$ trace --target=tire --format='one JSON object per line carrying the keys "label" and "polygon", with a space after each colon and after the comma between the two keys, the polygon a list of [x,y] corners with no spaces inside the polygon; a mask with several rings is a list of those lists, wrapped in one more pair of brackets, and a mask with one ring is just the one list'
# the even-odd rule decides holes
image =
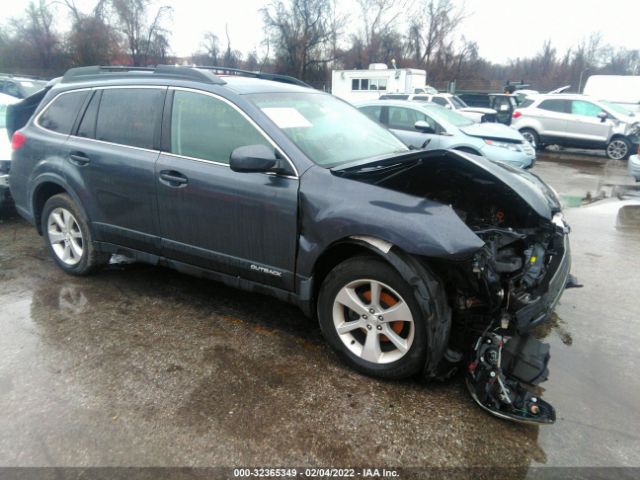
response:
{"label": "tire", "polygon": [[528,128],[524,128],[519,131],[528,142],[532,145],[535,150],[541,150],[542,146],[540,142],[539,136],[535,130]]}
{"label": "tire", "polygon": [[[427,350],[427,334],[423,314],[415,299],[413,290],[392,267],[375,257],[363,256],[349,259],[335,267],[326,277],[319,292],[317,309],[320,326],[326,340],[346,364],[366,375],[389,379],[403,379],[419,373],[425,366]],[[374,284],[380,287],[377,304],[373,299]],[[389,322],[389,314],[398,320]],[[337,332],[342,325],[342,333]],[[351,308],[345,306],[348,302]]]}
{"label": "tire", "polygon": [[98,252],[93,243],[93,237],[86,217],[82,211],[67,194],[57,194],[48,199],[44,206],[41,218],[41,226],[45,242],[50,254],[59,267],[67,273],[80,276],[90,274],[108,261],[109,255]]}
{"label": "tire", "polygon": [[618,160],[625,160],[629,157],[631,150],[631,144],[626,138],[622,137],[613,137],[607,145],[606,150],[606,154],[609,159]]}

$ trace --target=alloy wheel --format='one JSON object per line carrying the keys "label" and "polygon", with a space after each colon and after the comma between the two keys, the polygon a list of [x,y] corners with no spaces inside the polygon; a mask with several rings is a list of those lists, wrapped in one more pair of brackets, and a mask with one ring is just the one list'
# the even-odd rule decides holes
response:
{"label": "alloy wheel", "polygon": [[84,241],[80,227],[76,219],[70,211],[59,206],[51,211],[47,220],[47,233],[49,241],[54,252],[60,261],[69,266],[73,266],[80,262],[84,251]]}
{"label": "alloy wheel", "polygon": [[332,311],[334,325],[340,339],[353,354],[366,361],[376,364],[385,364],[399,360],[409,351],[413,343],[415,332],[414,320],[409,306],[397,292],[387,285],[376,280],[361,279],[350,282],[339,291],[335,298]]}
{"label": "alloy wheel", "polygon": [[526,131],[522,133],[522,135],[527,142],[535,149],[537,148],[536,140],[534,135],[530,132]]}
{"label": "alloy wheel", "polygon": [[609,158],[616,160],[620,160],[625,158],[628,152],[628,148],[627,144],[623,141],[618,139],[611,141],[607,147],[607,154]]}

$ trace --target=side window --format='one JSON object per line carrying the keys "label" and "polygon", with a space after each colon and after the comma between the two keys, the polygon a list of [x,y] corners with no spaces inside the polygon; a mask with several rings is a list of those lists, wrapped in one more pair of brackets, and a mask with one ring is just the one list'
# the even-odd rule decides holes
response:
{"label": "side window", "polygon": [[227,164],[232,151],[239,146],[262,144],[272,148],[272,146],[257,129],[246,120],[237,110],[221,100],[205,95],[192,92],[175,91],[171,116],[171,153],[185,156],[214,161]]}
{"label": "side window", "polygon": [[161,89],[128,89],[103,89],[96,125],[96,139],[104,141],[142,148],[152,149],[154,145],[154,134],[161,116],[162,106],[165,91]]}
{"label": "side window", "polygon": [[384,90],[386,91],[387,84],[387,80],[385,79],[378,79],[378,90]]}
{"label": "side window", "polygon": [[77,136],[87,138],[95,138],[95,132],[98,108],[101,95],[101,91],[97,91],[93,92],[93,96],[87,108],[84,113],[79,125]]}
{"label": "side window", "polygon": [[39,118],[38,123],[43,128],[62,134],[66,135],[70,133],[81,106],[88,92],[82,91],[62,94],[55,99],[51,105],[49,105]]}
{"label": "side window", "polygon": [[359,110],[373,120],[379,123],[380,124],[382,107],[378,105],[374,106],[367,106],[363,107]]}
{"label": "side window", "polygon": [[442,97],[433,96],[432,101],[433,102],[444,107],[448,106],[448,103],[446,99]]}
{"label": "side window", "polygon": [[418,101],[428,101],[429,99],[429,97],[424,95],[417,95],[413,97],[413,100]]}
{"label": "side window", "polygon": [[563,113],[567,113],[566,106],[567,101],[563,100],[555,99],[548,99],[550,100],[545,100],[540,103],[538,107],[540,109],[555,112]]}
{"label": "side window", "polygon": [[428,121],[427,116],[412,109],[407,108],[390,106],[388,111],[389,119],[389,128],[392,128],[406,130],[415,130],[415,123],[419,120]]}
{"label": "side window", "polygon": [[590,102],[579,100],[575,100],[571,102],[571,113],[575,115],[579,115],[593,117],[597,117],[603,110],[596,105]]}
{"label": "side window", "polygon": [[358,79],[352,79],[352,85],[351,89],[354,90],[360,90],[360,80]]}

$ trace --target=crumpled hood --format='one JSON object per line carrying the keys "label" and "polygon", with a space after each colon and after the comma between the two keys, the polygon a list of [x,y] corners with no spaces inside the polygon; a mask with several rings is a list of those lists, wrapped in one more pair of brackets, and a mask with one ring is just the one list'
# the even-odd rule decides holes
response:
{"label": "crumpled hood", "polygon": [[551,220],[555,214],[561,210],[561,205],[560,200],[555,192],[539,177],[529,171],[516,168],[501,162],[493,162],[483,157],[456,151],[452,152],[466,159],[477,167],[490,173],[498,180],[520,197],[542,217]]}
{"label": "crumpled hood", "polygon": [[482,123],[478,124],[474,124],[469,126],[461,127],[460,130],[467,135],[475,137],[485,138],[499,140],[501,139],[506,140],[524,142],[524,139],[518,131],[510,127],[500,123]]}

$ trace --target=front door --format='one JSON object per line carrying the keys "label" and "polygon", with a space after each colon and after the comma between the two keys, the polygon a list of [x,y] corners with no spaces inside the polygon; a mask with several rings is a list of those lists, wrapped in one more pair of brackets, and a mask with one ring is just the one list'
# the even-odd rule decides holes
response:
{"label": "front door", "polygon": [[171,107],[166,114],[170,119],[163,130],[163,142],[166,152],[161,153],[156,169],[158,200],[163,252],[166,257],[226,274],[286,289],[292,289],[297,243],[297,217],[298,179],[293,175],[233,172],[228,166],[231,151],[240,146],[262,144],[275,148],[262,132],[236,107],[229,102],[215,95],[187,90],[176,89],[171,91]]}
{"label": "front door", "polygon": [[591,102],[583,100],[572,100],[571,105],[571,114],[567,124],[567,132],[569,136],[587,144],[606,144],[612,126],[612,121],[609,119],[602,119],[597,116],[605,112],[600,107]]}
{"label": "front door", "polygon": [[[383,107],[383,123],[407,145],[419,148],[432,149],[440,148],[441,145],[438,133],[441,128],[432,118],[418,110],[412,108],[396,106]],[[428,123],[432,128],[435,133],[424,133],[416,130],[415,125],[416,121],[422,121]],[[424,144],[428,141],[427,145]]]}

